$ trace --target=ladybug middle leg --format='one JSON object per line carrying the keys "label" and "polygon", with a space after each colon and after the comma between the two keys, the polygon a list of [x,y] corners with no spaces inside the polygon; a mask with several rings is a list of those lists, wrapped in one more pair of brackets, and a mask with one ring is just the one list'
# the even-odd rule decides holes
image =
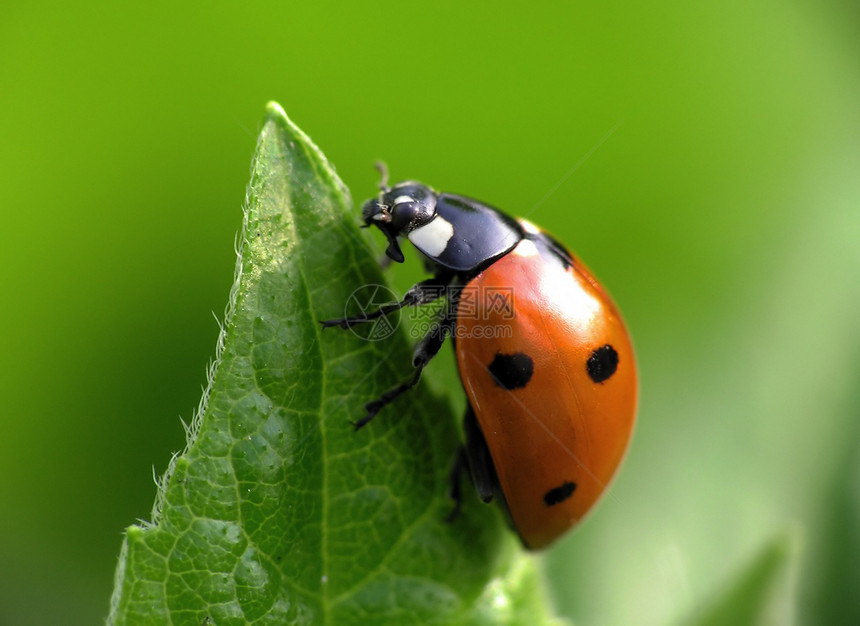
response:
{"label": "ladybug middle leg", "polygon": [[356,430],[364,426],[376,416],[380,410],[417,384],[424,368],[439,351],[448,335],[452,334],[455,322],[449,300],[449,305],[440,319],[434,323],[427,334],[417,344],[414,352],[412,364],[415,370],[410,378],[385,392],[379,398],[365,404],[366,415],[354,424]]}
{"label": "ladybug middle leg", "polygon": [[355,325],[366,323],[408,306],[420,306],[437,300],[445,295],[448,299],[442,317],[434,323],[427,334],[417,343],[413,357],[413,366],[415,370],[410,378],[385,392],[378,398],[365,405],[366,415],[353,424],[356,429],[360,429],[375,417],[379,411],[418,383],[423,369],[438,352],[448,335],[452,334],[455,323],[454,313],[458,299],[446,291],[456,276],[453,272],[441,272],[430,278],[418,283],[408,290],[403,300],[382,305],[376,311],[364,312],[355,316],[322,321],[323,328],[338,326],[344,329],[348,329]]}

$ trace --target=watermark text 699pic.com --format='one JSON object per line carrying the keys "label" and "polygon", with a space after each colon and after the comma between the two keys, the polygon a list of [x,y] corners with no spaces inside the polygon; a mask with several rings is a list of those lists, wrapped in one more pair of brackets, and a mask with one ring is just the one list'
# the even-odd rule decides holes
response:
{"label": "watermark text 699pic.com", "polygon": [[[513,333],[512,325],[504,322],[514,320],[514,289],[509,287],[483,286],[479,288],[460,285],[450,285],[424,288],[426,305],[410,306],[394,310],[367,323],[350,325],[350,330],[360,338],[370,341],[384,340],[392,335],[398,328],[402,315],[407,315],[410,321],[410,336],[416,339],[423,337],[440,318],[440,306],[433,303],[441,303],[443,307],[455,303],[458,322],[469,320],[470,324],[457,324],[451,331],[455,338],[511,338]],[[402,300],[394,291],[383,285],[372,284],[358,287],[345,302],[344,313],[345,318],[355,318],[372,313],[380,308]]]}

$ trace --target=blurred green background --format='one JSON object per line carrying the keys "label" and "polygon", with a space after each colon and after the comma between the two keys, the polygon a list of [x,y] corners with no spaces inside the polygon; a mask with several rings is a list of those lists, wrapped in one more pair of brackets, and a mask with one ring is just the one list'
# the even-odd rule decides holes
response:
{"label": "blurred green background", "polygon": [[[642,379],[640,420],[631,453],[610,495],[586,522],[544,558],[558,611],[582,624],[670,624],[716,598],[773,537],[787,537],[791,556],[778,623],[860,623],[860,24],[859,6],[846,0],[690,3],[433,3],[431,9],[403,3],[155,3],[118,9],[114,3],[11,5],[0,10],[0,254],[4,298],[0,313],[0,503],[0,624],[93,624],[105,617],[123,528],[150,513],[155,490],[152,478],[185,443],[180,418],[191,418],[215,342],[234,267],[233,242],[264,103],[275,98],[332,160],[358,202],[375,191],[374,159],[387,159],[394,179],[411,178],[482,199],[547,227],[585,260],[613,293],[634,333]],[[454,381],[453,363],[436,364],[433,376]],[[411,277],[402,270],[394,275],[402,288]]]}

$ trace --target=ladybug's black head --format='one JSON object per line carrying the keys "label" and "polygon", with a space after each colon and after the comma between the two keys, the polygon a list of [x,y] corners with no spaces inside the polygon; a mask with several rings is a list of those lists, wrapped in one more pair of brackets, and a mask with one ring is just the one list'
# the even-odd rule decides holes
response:
{"label": "ladybug's black head", "polygon": [[415,182],[407,181],[383,190],[379,197],[366,201],[362,208],[362,216],[366,226],[375,225],[385,234],[389,242],[386,254],[395,262],[403,262],[404,258],[397,242],[397,237],[406,235],[413,230],[427,223],[436,215],[436,193],[426,186]]}

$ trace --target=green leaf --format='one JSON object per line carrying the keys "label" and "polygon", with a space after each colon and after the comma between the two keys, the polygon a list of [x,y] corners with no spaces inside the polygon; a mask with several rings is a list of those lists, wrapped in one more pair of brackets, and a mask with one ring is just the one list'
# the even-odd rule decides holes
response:
{"label": "green leaf", "polygon": [[525,556],[497,510],[468,497],[461,516],[451,525],[444,521],[451,505],[446,496],[448,466],[458,443],[457,421],[447,400],[432,394],[424,383],[357,433],[351,426],[366,402],[410,374],[410,345],[402,329],[383,341],[371,341],[337,328],[323,331],[318,320],[341,316],[352,291],[363,285],[385,284],[344,187],[318,149],[287,118],[278,105],[270,103],[253,164],[236,277],[207,390],[190,428],[186,451],[172,460],[160,484],[152,522],[128,528],[118,566],[109,622],[117,624],[317,624],[538,623],[550,621],[531,556]]}
{"label": "green leaf", "polygon": [[789,533],[775,538],[762,551],[727,587],[715,600],[697,612],[694,618],[686,622],[692,626],[723,626],[779,624],[792,624],[795,607],[792,570],[796,565],[795,538]]}

